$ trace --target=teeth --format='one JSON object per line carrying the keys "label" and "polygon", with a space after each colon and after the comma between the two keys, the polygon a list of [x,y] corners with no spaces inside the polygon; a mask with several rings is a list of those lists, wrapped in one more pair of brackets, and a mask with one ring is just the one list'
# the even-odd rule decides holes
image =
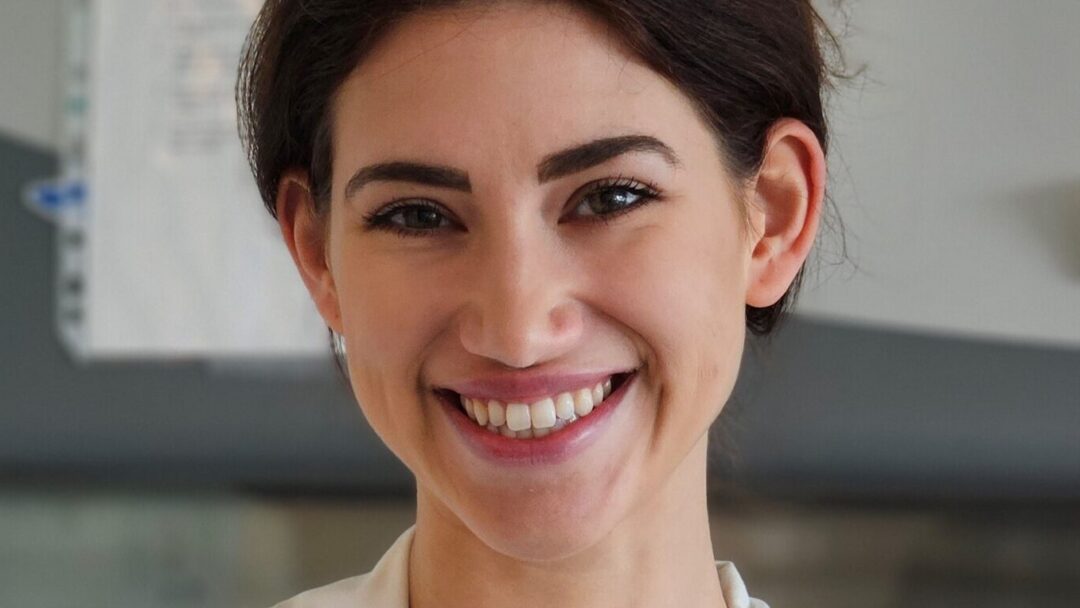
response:
{"label": "teeth", "polygon": [[534,429],[549,429],[554,426],[556,419],[556,412],[554,403],[552,399],[548,398],[534,403],[530,407],[530,414],[532,425]]}
{"label": "teeth", "polygon": [[488,416],[489,424],[496,426],[496,427],[504,425],[506,421],[504,407],[498,400],[490,400],[487,405],[489,418]]}
{"label": "teeth", "polygon": [[503,403],[497,400],[484,400],[461,397],[461,404],[467,415],[480,426],[495,434],[500,434],[509,438],[526,439],[543,437],[591,413],[612,391],[612,381],[610,377],[594,386],[562,393],[530,403]]}
{"label": "teeth", "polygon": [[514,431],[522,431],[531,427],[530,406],[520,403],[512,403],[507,405],[506,414],[506,424],[508,428]]}
{"label": "teeth", "polygon": [[588,389],[581,389],[574,394],[575,410],[575,414],[579,417],[587,415],[591,412],[594,406],[593,395],[592,391]]}
{"label": "teeth", "polygon": [[555,402],[555,409],[557,418],[561,420],[570,420],[575,417],[574,402],[573,396],[569,393],[561,393],[557,398]]}
{"label": "teeth", "polygon": [[476,400],[474,403],[474,418],[480,426],[486,426],[488,422],[488,408],[482,401]]}

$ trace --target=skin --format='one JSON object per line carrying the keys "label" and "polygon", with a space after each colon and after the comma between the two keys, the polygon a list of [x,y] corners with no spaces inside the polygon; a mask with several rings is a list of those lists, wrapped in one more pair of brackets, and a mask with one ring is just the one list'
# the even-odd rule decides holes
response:
{"label": "skin", "polygon": [[[738,373],[745,335],[744,305],[768,306],[785,292],[810,251],[817,229],[825,181],[825,157],[812,131],[795,120],[781,120],[770,131],[764,164],[753,178],[738,183],[725,168],[712,135],[681,92],[638,60],[598,23],[569,7],[517,4],[414,15],[396,28],[342,85],[334,105],[332,194],[329,214],[316,215],[306,175],[298,168],[281,179],[277,203],[281,231],[325,323],[346,338],[352,386],[369,424],[416,476],[418,491],[416,534],[410,558],[411,606],[724,606],[709,538],[705,485],[707,430],[729,397]],[[431,389],[451,380],[509,370],[598,371],[639,368],[638,379],[602,436],[583,453],[560,464],[507,469],[470,454],[434,398]],[[628,153],[585,171],[539,184],[536,166],[547,154],[597,138],[634,133],[656,136],[679,155],[677,168],[651,153]],[[403,159],[458,168],[469,173],[471,193],[404,182],[373,182],[346,199],[345,184],[360,166]],[[653,185],[662,195],[607,222],[596,222],[582,196],[599,181],[621,176]],[[398,199],[423,199],[439,205],[448,221],[417,237],[366,228],[364,218]]]}

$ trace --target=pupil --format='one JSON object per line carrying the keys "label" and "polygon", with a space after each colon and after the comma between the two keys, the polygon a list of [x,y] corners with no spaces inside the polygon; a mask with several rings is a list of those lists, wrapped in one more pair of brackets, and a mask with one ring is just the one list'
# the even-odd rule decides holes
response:
{"label": "pupil", "polygon": [[425,208],[421,208],[412,210],[411,217],[410,219],[414,220],[413,224],[423,228],[438,227],[439,223],[439,215],[437,211]]}
{"label": "pupil", "polygon": [[616,189],[612,189],[599,193],[597,204],[592,206],[593,213],[601,213],[615,211],[631,203],[628,199],[634,195],[626,190]]}

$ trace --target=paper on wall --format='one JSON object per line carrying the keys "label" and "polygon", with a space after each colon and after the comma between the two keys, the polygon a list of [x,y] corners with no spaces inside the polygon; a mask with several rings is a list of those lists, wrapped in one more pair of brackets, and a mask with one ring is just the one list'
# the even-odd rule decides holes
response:
{"label": "paper on wall", "polygon": [[88,15],[88,82],[84,166],[88,193],[82,221],[85,234],[82,266],[85,280],[79,350],[84,357],[140,357],[327,356],[326,330],[307,294],[272,218],[263,208],[238,140],[233,89],[242,43],[260,3],[241,0],[93,0]]}

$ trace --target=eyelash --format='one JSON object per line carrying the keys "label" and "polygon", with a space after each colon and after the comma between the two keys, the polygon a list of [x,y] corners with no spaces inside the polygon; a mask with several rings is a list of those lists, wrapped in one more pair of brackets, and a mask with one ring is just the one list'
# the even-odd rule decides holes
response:
{"label": "eyelash", "polygon": [[[576,201],[575,209],[589,197],[598,195],[610,191],[625,191],[637,197],[637,201],[610,213],[589,215],[585,221],[608,223],[627,213],[656,200],[662,200],[662,195],[656,186],[648,182],[621,176],[598,181]],[[364,215],[363,222],[368,229],[390,231],[404,237],[418,237],[432,234],[436,229],[413,229],[403,227],[391,221],[392,217],[400,211],[415,208],[431,210],[449,220],[449,216],[439,204],[423,199],[403,199],[391,203],[380,209]]]}

